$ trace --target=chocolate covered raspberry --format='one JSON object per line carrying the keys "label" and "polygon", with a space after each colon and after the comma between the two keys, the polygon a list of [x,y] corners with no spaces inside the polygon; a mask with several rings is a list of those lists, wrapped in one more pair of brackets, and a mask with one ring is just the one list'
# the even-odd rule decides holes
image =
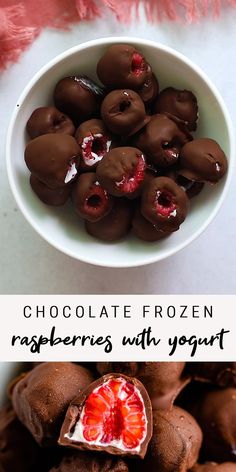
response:
{"label": "chocolate covered raspberry", "polygon": [[31,173],[47,186],[53,189],[60,188],[67,185],[73,181],[77,175],[77,168],[79,160],[79,148],[75,139],[71,136],[63,134],[47,134],[37,137],[28,143],[25,150],[25,162]]}
{"label": "chocolate covered raspberry", "polygon": [[157,79],[155,75],[154,75],[150,66],[148,66],[148,68],[145,82],[144,83],[141,88],[137,90],[137,92],[145,104],[150,104],[157,97],[159,90],[159,84]]}
{"label": "chocolate covered raspberry", "polygon": [[135,236],[144,241],[153,242],[158,241],[169,236],[170,236],[170,232],[161,231],[157,229],[156,228],[152,223],[142,216],[139,206],[138,208],[137,206],[134,216],[132,220],[132,226],[133,232]]}
{"label": "chocolate covered raspberry", "polygon": [[104,94],[104,90],[90,78],[84,75],[80,75],[76,76],[72,76],[61,79],[56,85],[54,92],[54,101],[57,108],[64,113],[65,113],[77,124],[99,115],[99,110]]}
{"label": "chocolate covered raspberry", "polygon": [[180,156],[180,167],[179,174],[191,180],[199,182],[205,182],[216,183],[223,177],[227,170],[227,160],[223,151],[217,142],[212,139],[206,138],[200,138],[188,143],[182,148]]}
{"label": "chocolate covered raspberry", "polygon": [[75,131],[74,125],[71,119],[66,115],[54,107],[41,107],[34,110],[29,119],[26,125],[27,131],[31,139],[44,134],[53,133],[61,133],[71,135],[73,135]]}
{"label": "chocolate covered raspberry", "polygon": [[187,90],[179,90],[172,87],[168,87],[163,90],[158,96],[155,102],[154,107],[154,111],[157,113],[164,113],[166,112],[174,115],[180,119],[184,121],[189,131],[195,131],[197,127],[198,113],[198,109],[197,98],[191,91]]}
{"label": "chocolate covered raspberry", "polygon": [[80,154],[81,158],[80,165],[80,170],[87,171],[91,171],[96,168],[98,163],[110,149],[113,141],[113,137],[105,127],[102,121],[97,119],[92,119],[82,123],[76,131],[75,138],[80,148]]}
{"label": "chocolate covered raspberry", "polygon": [[186,194],[190,200],[191,199],[198,195],[203,189],[205,185],[203,182],[198,182],[191,180],[188,179],[179,174],[179,169],[178,167],[174,167],[169,170],[167,168],[167,172],[165,172],[165,176],[166,176],[174,180],[186,193]]}
{"label": "chocolate covered raspberry", "polygon": [[98,165],[96,172],[97,177],[101,185],[112,195],[120,197],[121,196],[128,196],[137,195],[140,191],[144,181],[146,165],[145,157],[139,149],[130,147],[120,147],[111,150]]}
{"label": "chocolate covered raspberry", "polygon": [[173,180],[166,177],[158,177],[151,180],[148,185],[145,186],[142,193],[141,208],[141,212],[143,216],[156,226],[158,231],[172,232],[178,230],[181,223],[185,220],[189,206],[189,200],[185,193]]}
{"label": "chocolate covered raspberry", "polygon": [[84,452],[78,452],[76,453],[71,453],[65,456],[59,464],[51,469],[50,468],[50,472],[85,472],[129,472],[128,466],[123,459],[114,457],[96,454],[95,453],[91,454]]}
{"label": "chocolate covered raspberry", "polygon": [[98,181],[95,173],[89,172],[91,173],[85,173],[80,175],[75,184],[72,191],[72,201],[74,205],[76,211],[79,216],[91,222],[95,222],[106,216],[111,210],[113,205],[113,198],[109,195],[107,191],[103,189]]}
{"label": "chocolate covered raspberry", "polygon": [[31,174],[30,179],[30,184],[34,192],[40,200],[44,203],[48,205],[55,206],[63,206],[69,198],[72,190],[72,186],[70,185],[65,186],[61,188],[59,188],[53,189],[48,187],[36,177],[35,176]]}
{"label": "chocolate covered raspberry", "polygon": [[165,168],[173,165],[178,161],[181,148],[192,138],[184,128],[180,128],[175,120],[165,115],[153,115],[143,130],[136,136],[135,136],[133,141],[136,146],[143,151],[150,163],[156,166]]}
{"label": "chocolate covered raspberry", "polygon": [[98,62],[97,67],[97,74],[102,83],[107,87],[111,89],[127,87],[136,90],[140,88],[145,83],[149,66],[142,53],[132,46],[124,44],[116,44],[109,47],[105,53]]}
{"label": "chocolate covered raspberry", "polygon": [[197,464],[192,468],[190,472],[236,472],[236,463],[231,462],[227,462],[220,464],[215,463],[211,462],[208,462],[204,464]]}
{"label": "chocolate covered raspberry", "polygon": [[193,378],[198,381],[209,383],[216,385],[220,387],[236,387],[236,362],[195,362],[188,364],[188,371]]}
{"label": "chocolate covered raspberry", "polygon": [[102,103],[101,110],[101,116],[107,128],[116,135],[125,136],[130,136],[134,134],[146,125],[149,121],[150,117],[146,115],[145,105],[137,93],[129,89],[119,89],[111,92],[106,96]]}

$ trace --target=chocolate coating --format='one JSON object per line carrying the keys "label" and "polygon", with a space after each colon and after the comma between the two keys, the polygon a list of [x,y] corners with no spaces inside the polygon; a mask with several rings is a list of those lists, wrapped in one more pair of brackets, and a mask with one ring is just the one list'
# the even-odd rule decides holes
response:
{"label": "chocolate coating", "polygon": [[140,192],[144,182],[146,165],[145,158],[141,151],[139,149],[130,147],[119,147],[113,149],[108,153],[107,153],[103,159],[98,165],[96,172],[97,178],[101,185],[112,195],[118,197],[131,195],[135,193],[135,197]]}
{"label": "chocolate coating", "polygon": [[158,167],[168,167],[173,165],[178,161],[181,149],[186,143],[192,139],[191,135],[182,127],[178,126],[177,121],[174,119],[165,115],[158,114],[160,115],[153,115],[145,127],[134,139],[134,144],[143,151],[150,163]]}
{"label": "chocolate coating", "polygon": [[65,77],[58,82],[54,91],[54,101],[57,108],[68,115],[75,123],[80,123],[93,117],[98,116],[101,103],[104,94],[104,90],[91,79],[83,75],[79,75],[77,76]]}
{"label": "chocolate coating", "polygon": [[132,227],[134,235],[143,241],[154,242],[158,241],[170,235],[172,233],[157,230],[156,227],[145,218],[143,216],[140,211],[140,207],[137,207],[132,222]]}
{"label": "chocolate coating", "polygon": [[184,191],[172,180],[167,177],[158,177],[151,180],[149,184],[145,186],[142,195],[141,208],[141,212],[143,216],[156,226],[159,231],[172,232],[178,230],[180,225],[184,221],[188,211],[189,205],[189,201]]}
{"label": "chocolate coating", "polygon": [[92,222],[86,221],[85,224],[86,231],[92,236],[103,241],[112,242],[120,239],[127,235],[131,229],[131,225],[133,210],[132,204],[128,200],[121,198],[114,200],[113,208],[110,213],[106,216],[100,220],[94,223]]}
{"label": "chocolate coating", "polygon": [[180,119],[184,121],[189,131],[195,131],[197,127],[198,113],[198,106],[196,97],[191,91],[187,90],[179,90],[172,87],[168,87],[163,90],[158,96],[154,105],[154,109],[156,113],[163,113],[167,112],[176,116]]}
{"label": "chocolate coating", "polygon": [[146,79],[144,83],[140,89],[137,92],[145,104],[150,104],[157,97],[159,90],[159,84],[157,79],[155,75],[153,74],[150,66],[148,66],[148,69]]}
{"label": "chocolate coating", "polygon": [[236,472],[236,463],[231,462],[227,462],[220,464],[215,463],[211,462],[208,462],[204,464],[196,464],[191,470],[191,472]]}
{"label": "chocolate coating", "polygon": [[79,146],[81,159],[80,164],[80,170],[85,171],[93,171],[97,167],[98,163],[110,149],[113,144],[113,138],[111,134],[105,127],[102,120],[96,119],[93,119],[83,122],[76,131],[75,138]]}
{"label": "chocolate coating", "polygon": [[188,370],[195,380],[201,381],[214,384],[220,387],[231,387],[236,386],[236,362],[198,362],[194,363],[188,363]]}
{"label": "chocolate coating", "polygon": [[33,175],[31,173],[30,180],[30,184],[33,190],[40,200],[44,203],[48,205],[55,206],[63,206],[69,198],[70,194],[71,194],[72,186],[68,185],[64,187],[55,189],[52,189],[48,187],[42,182]]}
{"label": "chocolate coating", "polygon": [[126,89],[119,89],[111,92],[106,96],[102,103],[101,110],[101,116],[107,128],[114,134],[122,136],[131,136],[137,132],[147,124],[150,119],[146,114],[145,106],[138,94],[132,90]]}
{"label": "chocolate coating", "polygon": [[200,428],[195,420],[191,415],[181,408],[175,406],[170,410],[153,410],[153,435],[149,445],[148,451],[143,463],[138,470],[147,470],[150,472],[184,472],[190,469],[197,462],[202,440],[202,434]]}
{"label": "chocolate coating", "polygon": [[56,108],[54,107],[41,107],[34,110],[29,119],[26,126],[29,135],[31,139],[32,139],[41,135],[51,133],[61,133],[71,135],[73,135],[75,131],[74,125],[71,119]]}
{"label": "chocolate coating", "polygon": [[205,185],[203,182],[197,182],[190,180],[186,178],[181,175],[179,175],[178,168],[172,168],[164,174],[166,175],[166,176],[172,179],[181,187],[182,187],[189,199],[193,198],[198,195],[203,189]]}
{"label": "chocolate coating", "polygon": [[[149,442],[152,436],[152,408],[150,399],[146,390],[142,383],[138,380],[136,378],[124,376],[123,374],[110,373],[102,377],[95,381],[82,391],[80,395],[75,399],[73,400],[68,408],[64,422],[61,429],[60,437],[58,442],[59,444],[82,450],[102,451],[111,454],[138,457],[142,458],[145,456]],[[66,437],[73,432],[76,424],[80,417],[86,400],[91,393],[106,382],[110,380],[115,380],[119,378],[124,379],[127,383],[132,385],[138,390],[143,402],[146,416],[146,435],[140,445],[139,450],[129,449],[129,450],[109,444],[109,439],[102,444],[90,443],[86,440],[85,442]],[[105,421],[109,421],[108,417]]]}
{"label": "chocolate coating", "polygon": [[34,438],[40,445],[45,446],[56,445],[63,418],[69,403],[79,392],[93,381],[93,377],[90,371],[80,366],[67,362],[54,362],[50,363],[42,363],[28,373],[14,386],[12,394],[12,400],[14,409],[19,419],[22,423],[31,433]]}
{"label": "chocolate coating", "polygon": [[40,449],[26,428],[19,421],[15,413],[10,406],[7,406],[0,411],[0,472],[30,472],[37,463],[40,456]]}
{"label": "chocolate coating", "polygon": [[102,56],[97,65],[97,74],[102,83],[106,86],[111,89],[127,87],[136,90],[140,88],[145,82],[147,77],[148,65],[143,55],[132,46],[124,44],[116,44],[109,47],[103,56]]}
{"label": "chocolate coating", "polygon": [[109,456],[105,456],[97,454],[89,454],[81,452],[77,452],[64,457],[59,465],[51,469],[50,472],[129,472],[128,466],[123,459]]}
{"label": "chocolate coating", "polygon": [[204,395],[193,405],[191,410],[202,428],[203,434],[203,453],[207,460],[210,460],[218,462],[236,462],[235,448],[236,440],[236,388],[227,388],[223,389],[210,391]]}
{"label": "chocolate coating", "polygon": [[106,216],[111,210],[113,206],[113,198],[109,195],[107,191],[102,188],[98,181],[95,173],[89,172],[80,175],[73,187],[72,194],[72,201],[74,205],[76,211],[79,216],[89,221],[94,222],[98,221]]}
{"label": "chocolate coating", "polygon": [[72,136],[61,134],[47,134],[37,137],[28,143],[25,150],[25,162],[31,173],[47,186],[53,189],[60,188],[69,184],[76,176],[77,172],[76,168],[79,160],[79,148],[75,140]]}
{"label": "chocolate coating", "polygon": [[194,180],[200,182],[206,182],[215,183],[219,181],[227,171],[227,160],[223,151],[217,142],[208,138],[200,138],[188,143],[181,149],[180,160],[180,167],[179,174],[191,180]]}

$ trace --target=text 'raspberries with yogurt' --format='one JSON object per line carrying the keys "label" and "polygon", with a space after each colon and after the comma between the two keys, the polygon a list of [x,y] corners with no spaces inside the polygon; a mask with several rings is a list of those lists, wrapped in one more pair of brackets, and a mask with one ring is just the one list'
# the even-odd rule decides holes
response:
{"label": "text 'raspberries with yogurt'", "polygon": [[198,195],[206,184],[214,186],[227,172],[227,159],[219,144],[211,138],[201,137],[194,138],[193,134],[197,129],[199,114],[197,98],[193,91],[178,89],[168,84],[160,92],[158,79],[142,52],[128,44],[114,44],[98,60],[96,70],[100,85],[86,75],[86,71],[62,78],[55,85],[52,102],[34,110],[28,120],[26,127],[30,139],[25,150],[25,161],[30,173],[30,185],[37,196],[45,205],[62,206],[70,200],[78,217],[84,219],[85,229],[90,236],[109,242],[124,238],[130,231],[139,239],[150,242],[157,242],[177,231],[187,216],[190,206],[190,199]]}

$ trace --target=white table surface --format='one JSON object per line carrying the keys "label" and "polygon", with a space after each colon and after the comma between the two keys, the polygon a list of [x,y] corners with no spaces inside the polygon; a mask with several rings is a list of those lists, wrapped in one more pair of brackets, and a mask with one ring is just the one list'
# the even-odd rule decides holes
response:
{"label": "white table surface", "polygon": [[0,227],[1,274],[0,287],[0,294],[29,294],[124,293],[177,294],[181,293],[192,294],[208,293],[225,294],[236,293],[236,187],[234,178],[230,190],[222,209],[208,229],[194,243],[171,258],[145,267],[130,269],[106,269],[84,264],[65,256],[49,245],[31,228],[17,208],[7,180],[4,149],[5,135],[11,112],[20,93],[29,80],[38,69],[57,54],[81,42],[103,36],[118,36],[127,35],[143,37],[158,41],[179,50],[202,67],[219,89],[229,108],[234,124],[236,124],[236,27],[236,10],[228,9],[222,15],[219,21],[205,19],[196,25],[183,25],[167,22],[160,24],[151,25],[144,21],[129,26],[120,24],[112,17],[90,23],[77,24],[70,32],[46,31],[41,35],[27,52],[23,54],[18,64],[14,65],[0,76],[0,190],[1,194]]}

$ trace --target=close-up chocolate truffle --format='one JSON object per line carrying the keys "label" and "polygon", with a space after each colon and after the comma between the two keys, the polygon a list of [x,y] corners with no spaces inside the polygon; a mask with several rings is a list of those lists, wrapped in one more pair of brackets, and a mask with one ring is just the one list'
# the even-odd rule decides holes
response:
{"label": "close-up chocolate truffle", "polygon": [[105,127],[102,120],[96,119],[92,119],[82,123],[76,131],[75,138],[80,148],[80,154],[81,158],[80,163],[80,171],[93,171],[96,167],[98,163],[110,149],[113,142],[113,138],[112,136]]}
{"label": "close-up chocolate truffle", "polygon": [[150,67],[146,61],[142,53],[138,51],[132,46],[125,44],[116,44],[109,47],[103,56],[99,60],[97,66],[97,74],[102,83],[109,89],[124,88],[130,88],[137,91],[145,82],[147,77],[147,73]]}
{"label": "close-up chocolate truffle", "polygon": [[185,472],[192,468],[198,459],[202,440],[202,433],[200,428],[196,421],[191,415],[181,408],[175,406],[169,410],[153,410],[153,435],[149,445],[148,451],[143,463],[137,465],[138,471],[146,470],[149,472]]}
{"label": "close-up chocolate truffle", "polygon": [[13,386],[12,397],[13,407],[19,419],[25,427],[29,430],[36,441],[42,446],[51,446],[56,445],[61,425],[67,408],[71,400],[80,393],[81,390],[89,385],[94,379],[92,373],[88,370],[78,365],[67,362],[53,362],[49,363],[42,363],[26,374]]}
{"label": "close-up chocolate truffle", "polygon": [[40,200],[44,203],[48,205],[55,206],[63,206],[69,198],[71,193],[72,187],[72,185],[67,185],[61,188],[59,188],[53,189],[48,187],[42,182],[34,175],[31,174],[30,179],[30,184],[34,192]]}
{"label": "close-up chocolate truffle", "polygon": [[142,100],[138,94],[132,90],[128,89],[119,89],[111,92],[106,96],[102,103],[101,110],[101,116],[107,128],[116,135],[123,136],[130,136],[136,133],[150,121],[150,117],[147,116],[144,104]]}
{"label": "close-up chocolate truffle", "polygon": [[154,104],[154,109],[155,113],[164,113],[166,112],[174,115],[180,119],[184,121],[189,131],[195,131],[197,127],[198,113],[198,108],[197,99],[195,95],[191,91],[187,90],[179,90],[172,87],[168,87],[161,91],[156,100]]}
{"label": "close-up chocolate truffle", "polygon": [[142,193],[141,212],[143,216],[156,226],[159,231],[170,232],[176,231],[185,219],[189,208],[189,200],[185,193],[173,180],[166,177],[158,177],[151,180],[144,188]]}
{"label": "close-up chocolate truffle", "polygon": [[85,228],[88,234],[98,239],[103,241],[110,242],[116,241],[126,236],[130,232],[131,228],[131,224],[133,212],[133,204],[124,198],[120,198],[115,200],[111,211],[108,215],[96,222],[85,221]]}
{"label": "close-up chocolate truffle", "polygon": [[26,126],[29,135],[31,139],[32,139],[41,135],[51,133],[61,133],[70,135],[74,135],[75,129],[74,124],[70,118],[56,108],[51,106],[52,107],[41,107],[34,110],[29,119]]}
{"label": "close-up chocolate truffle", "polygon": [[208,462],[204,464],[195,464],[197,465],[193,467],[190,472],[236,472],[236,463],[231,462],[227,462],[220,464],[219,464],[212,462]]}
{"label": "close-up chocolate truffle", "polygon": [[212,139],[206,138],[199,138],[185,144],[181,150],[180,159],[180,167],[179,174],[191,180],[202,182],[216,183],[223,177],[227,170],[227,160],[225,155],[219,144]]}
{"label": "close-up chocolate truffle", "polygon": [[79,147],[74,137],[63,134],[48,134],[37,137],[28,143],[25,150],[25,162],[31,173],[46,185],[53,189],[60,188],[68,184],[74,180],[77,174],[77,168],[79,160]]}
{"label": "close-up chocolate truffle", "polygon": [[102,188],[98,181],[95,172],[87,172],[79,176],[76,182],[73,187],[72,194],[72,201],[75,209],[78,215],[83,218],[89,221],[94,222],[98,221],[103,218],[111,211],[113,204],[113,198],[109,195],[107,191]]}
{"label": "close-up chocolate truffle", "polygon": [[150,120],[145,127],[133,140],[135,146],[142,150],[150,163],[158,167],[165,168],[173,165],[178,161],[181,148],[193,138],[191,136],[183,126],[179,126],[175,119],[162,114],[152,115]]}
{"label": "close-up chocolate truffle", "polygon": [[128,196],[136,196],[141,190],[144,183],[145,175],[146,163],[144,155],[139,149],[131,147],[117,147],[108,152],[98,165],[96,171],[97,178],[102,187],[108,191],[112,195],[117,197]]}
{"label": "close-up chocolate truffle", "polygon": [[65,113],[77,124],[94,117],[98,116],[100,107],[104,94],[104,90],[90,78],[84,75],[78,75],[62,78],[56,85],[54,92],[54,101],[57,108],[64,113]]}
{"label": "close-up chocolate truffle", "polygon": [[71,453],[63,458],[59,465],[55,466],[48,472],[112,472],[129,472],[128,466],[123,459],[114,457],[107,455],[92,454],[84,452],[74,452],[76,453]]}
{"label": "close-up chocolate truffle", "polygon": [[125,376],[121,374],[110,373],[100,378],[84,389],[78,397],[73,399],[67,411],[64,422],[62,426],[58,444],[82,450],[102,451],[110,454],[144,458],[149,442],[152,436],[152,412],[151,401],[145,388],[141,382],[135,378]]}

